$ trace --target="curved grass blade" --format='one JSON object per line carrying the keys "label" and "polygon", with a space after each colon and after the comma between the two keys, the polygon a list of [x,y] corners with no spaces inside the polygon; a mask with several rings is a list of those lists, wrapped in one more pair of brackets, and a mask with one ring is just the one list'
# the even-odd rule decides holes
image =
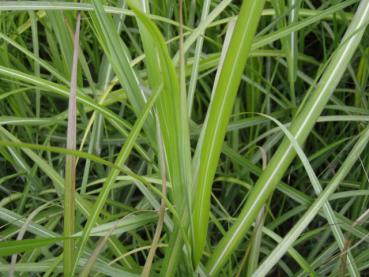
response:
{"label": "curved grass blade", "polygon": [[[27,218],[23,225],[22,226],[17,236],[16,240],[18,241],[22,240],[27,230],[33,219],[39,212],[47,207],[50,203],[45,203],[45,204],[39,207],[33,211],[31,213]],[[9,272],[9,276],[13,277],[14,275],[17,258],[17,254],[13,254],[11,258],[11,262]]]}
{"label": "curved grass blade", "polygon": [[[183,87],[180,89],[177,75],[172,61],[170,58],[164,39],[156,25],[130,1],[126,1],[137,17],[139,24],[139,28],[145,51],[149,82],[153,90],[163,85],[163,92],[159,98],[157,104],[157,114],[166,157],[167,171],[173,192],[173,198],[180,217],[180,224],[175,226],[175,228],[171,234],[169,244],[161,274],[168,276],[172,276],[177,268],[178,258],[182,253],[183,231],[187,226],[189,210],[189,204],[191,192],[191,154],[189,132],[189,125],[186,104],[186,98]],[[190,259],[186,258],[186,264],[190,263]]]}
{"label": "curved grass blade", "polygon": [[[95,11],[93,4],[87,3],[61,2],[41,1],[3,1],[0,6],[0,11],[29,11],[40,10],[42,11],[51,10],[62,11],[60,10],[69,11]],[[133,12],[125,8],[109,6],[104,5],[103,8],[106,13],[121,15],[133,16],[135,14]],[[148,15],[152,19],[176,26],[180,25],[176,21],[168,18],[156,15]],[[188,26],[185,28],[189,30]]]}
{"label": "curved grass blade", "polygon": [[195,265],[199,264],[205,244],[208,224],[210,205],[210,197],[211,187],[220,155],[221,149],[227,126],[232,110],[237,91],[249,53],[251,45],[265,1],[247,1],[243,2],[223,65],[220,71],[219,78],[214,89],[199,142],[197,147],[198,157],[195,161],[195,196],[192,227],[194,258]]}

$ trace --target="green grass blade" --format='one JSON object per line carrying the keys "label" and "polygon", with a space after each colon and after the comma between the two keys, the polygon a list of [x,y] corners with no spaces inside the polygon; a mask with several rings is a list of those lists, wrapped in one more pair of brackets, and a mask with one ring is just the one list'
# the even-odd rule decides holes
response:
{"label": "green grass blade", "polygon": [[[172,185],[173,195],[174,202],[177,208],[180,217],[188,215],[191,190],[190,184],[191,180],[191,154],[189,136],[189,125],[186,104],[186,98],[184,89],[180,89],[178,78],[172,61],[169,56],[168,50],[162,35],[156,25],[143,13],[129,1],[127,2],[137,17],[139,24],[139,28],[145,51],[149,82],[153,90],[157,89],[159,86],[163,86],[163,92],[159,98],[157,104],[157,111],[160,130],[163,141],[169,179]],[[172,270],[176,270],[176,266],[181,250],[181,235],[177,236],[178,231],[182,226],[176,226],[172,234],[170,245],[178,238],[179,240],[174,247],[169,247],[164,263],[169,266],[164,266],[161,274],[169,276],[173,274]],[[184,222],[183,226],[188,226]]]}
{"label": "green grass blade", "polygon": [[31,251],[35,249],[36,248],[41,247],[48,246],[66,239],[66,238],[61,237],[57,237],[55,238],[29,239],[18,241],[12,241],[0,242],[0,256],[7,256],[18,253],[26,251]]}
{"label": "green grass blade", "polygon": [[[192,108],[196,87],[199,70],[199,66],[204,40],[203,36],[199,36],[197,39],[196,44],[194,59],[192,66],[191,78],[189,83],[188,96],[187,104],[189,117],[191,117]],[[211,0],[205,0],[203,4],[203,6],[201,16],[201,20],[200,22],[204,21],[209,12]]]}
{"label": "green grass blade", "polygon": [[252,40],[256,31],[257,25],[264,5],[264,1],[245,1],[242,5],[224,62],[219,75],[219,79],[216,83],[200,140],[197,151],[199,151],[198,164],[196,164],[195,195],[193,218],[193,228],[192,233],[194,238],[193,243],[195,265],[199,263],[205,244],[208,224],[210,205],[210,195],[212,183],[219,158],[224,137],[236,94],[251,46]]}

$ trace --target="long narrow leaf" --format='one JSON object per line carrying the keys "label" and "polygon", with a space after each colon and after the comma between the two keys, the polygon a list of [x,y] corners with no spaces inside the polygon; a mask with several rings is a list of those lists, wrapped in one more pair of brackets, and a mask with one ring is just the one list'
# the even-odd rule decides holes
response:
{"label": "long narrow leaf", "polygon": [[199,151],[198,160],[195,161],[196,170],[195,179],[195,196],[193,216],[193,228],[192,232],[193,236],[194,260],[195,264],[199,263],[204,248],[206,237],[208,224],[210,205],[210,195],[212,183],[220,155],[223,140],[237,91],[250,49],[252,40],[256,31],[257,26],[265,1],[250,1],[243,2],[223,65],[220,72],[219,79],[216,83],[208,111],[203,130],[200,136],[200,142],[197,147],[197,151]]}

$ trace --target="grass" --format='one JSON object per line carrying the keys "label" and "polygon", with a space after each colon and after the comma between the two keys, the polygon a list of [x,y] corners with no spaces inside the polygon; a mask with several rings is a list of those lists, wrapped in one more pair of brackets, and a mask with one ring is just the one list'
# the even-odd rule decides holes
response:
{"label": "grass", "polygon": [[369,4],[367,0],[312,1],[306,0],[233,1],[229,0],[177,1],[159,0],[93,1],[0,1],[0,223],[0,272],[14,276],[196,276],[363,276],[369,272],[368,234],[369,230],[368,123],[369,37],[368,32]]}

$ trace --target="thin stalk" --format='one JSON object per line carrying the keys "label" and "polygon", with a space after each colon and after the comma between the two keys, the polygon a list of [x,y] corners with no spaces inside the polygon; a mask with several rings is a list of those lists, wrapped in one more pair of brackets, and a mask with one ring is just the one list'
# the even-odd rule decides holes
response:
{"label": "thin stalk", "polygon": [[[285,54],[287,54],[287,60],[289,65],[288,68],[289,79],[291,100],[295,107],[296,103],[296,100],[295,85],[297,77],[298,47],[297,43],[298,41],[297,32],[292,32],[289,36],[289,46],[288,48],[289,52]],[[292,24],[291,25],[296,23],[298,19],[298,12],[299,6],[301,1],[297,0],[289,0],[289,3],[291,8],[289,16],[289,24]]]}
{"label": "thin stalk", "polygon": [[[151,247],[142,273],[140,277],[149,277],[152,265],[155,255],[157,249],[159,245],[161,233],[163,228],[164,223],[165,209],[165,202],[162,198],[159,210],[159,217],[157,225]],[[166,176],[165,152],[163,142],[159,130],[158,132],[159,153],[162,182],[162,196],[166,196],[167,191]],[[159,123],[157,119],[157,124],[159,127]],[[160,130],[160,128],[157,129]]]}
{"label": "thin stalk", "polygon": [[[191,76],[189,84],[188,95],[187,105],[188,109],[188,116],[191,117],[192,108],[197,82],[198,75],[199,71],[199,65],[204,41],[204,37],[205,36],[201,35],[197,38],[196,45],[194,59]],[[201,22],[205,20],[209,12],[211,0],[205,0],[203,4],[203,7],[200,20]]]}
{"label": "thin stalk", "polygon": [[[264,205],[256,219],[254,228],[253,232],[252,241],[251,245],[249,245],[250,251],[246,276],[250,277],[257,268],[259,262],[261,245],[262,241],[262,235],[263,237],[262,229],[264,226],[265,221],[267,213],[267,206],[269,207],[269,205],[265,205]],[[260,149],[262,156],[262,168],[264,171],[267,165],[267,154],[263,148],[260,148]],[[240,270],[242,269],[241,267]]]}
{"label": "thin stalk", "polygon": [[[29,14],[30,14],[32,34],[33,49],[33,53],[36,58],[39,59],[39,48],[38,33],[37,20],[35,16],[35,12],[30,10]],[[40,116],[40,109],[41,97],[40,90],[36,89],[36,117],[39,118]],[[37,59],[34,63],[34,71],[35,75],[39,77],[40,75],[40,65]]]}
{"label": "thin stalk", "polygon": [[[77,83],[78,58],[79,48],[80,18],[80,12],[77,13],[76,29],[74,37],[74,48],[72,65],[71,76],[71,84],[69,101],[68,114],[67,141],[67,150],[76,150],[76,124],[77,126],[76,117],[76,105]],[[65,183],[64,194],[64,236],[67,238],[73,236],[75,229],[75,189],[76,167],[76,160],[75,156],[67,155],[66,158]],[[64,243],[64,276],[70,276],[72,271],[75,260],[74,261],[75,253],[75,244],[73,239],[67,239]]]}

